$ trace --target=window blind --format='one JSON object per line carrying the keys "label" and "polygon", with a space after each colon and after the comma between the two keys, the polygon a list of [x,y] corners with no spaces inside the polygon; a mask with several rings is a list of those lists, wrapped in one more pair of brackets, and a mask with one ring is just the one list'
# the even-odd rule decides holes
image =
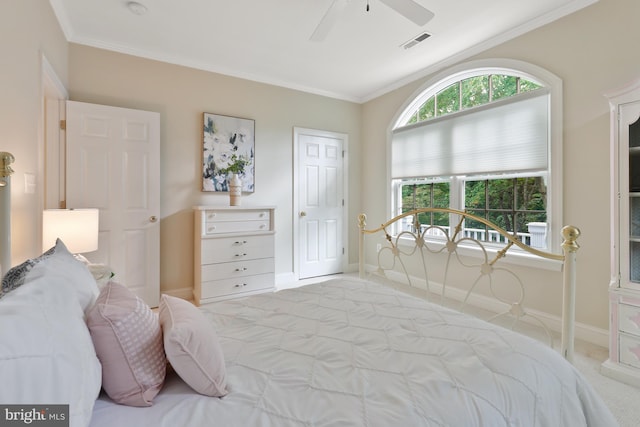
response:
{"label": "window blind", "polygon": [[499,103],[490,104],[483,108],[456,113],[433,120],[395,129],[392,138],[392,178],[431,177],[470,174],[513,172],[548,169],[549,113],[549,94],[545,91],[536,91],[514,97]]}

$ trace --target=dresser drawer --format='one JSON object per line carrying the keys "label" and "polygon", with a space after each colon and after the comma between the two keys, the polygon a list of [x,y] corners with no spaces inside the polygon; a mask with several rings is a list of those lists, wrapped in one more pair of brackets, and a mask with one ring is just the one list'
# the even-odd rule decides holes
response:
{"label": "dresser drawer", "polygon": [[270,210],[266,209],[247,209],[237,210],[233,210],[208,210],[204,212],[205,222],[224,221],[241,221],[264,220],[270,220]]}
{"label": "dresser drawer", "polygon": [[221,297],[225,296],[257,291],[268,289],[273,289],[275,280],[273,272],[265,274],[255,275],[239,278],[235,278],[207,281],[203,281],[201,298],[204,299]]}
{"label": "dresser drawer", "polygon": [[640,307],[638,307],[626,304],[619,304],[619,330],[626,333],[635,335],[640,337]]}
{"label": "dresser drawer", "polygon": [[268,209],[235,209],[233,210],[208,210],[203,212],[204,222],[204,227],[202,231],[204,236],[225,233],[267,232],[272,230],[271,219],[271,211]]}
{"label": "dresser drawer", "polygon": [[619,354],[620,362],[625,364],[636,368],[640,368],[640,338],[622,333],[619,336],[619,342],[620,347],[619,350]]}
{"label": "dresser drawer", "polygon": [[213,264],[203,265],[201,271],[201,281],[206,281],[233,278],[237,278],[266,273],[274,273],[274,258],[265,258],[261,259]]}
{"label": "dresser drawer", "polygon": [[262,258],[272,258],[274,255],[274,235],[253,235],[255,236],[234,237],[214,238],[202,239],[201,244],[201,264],[207,264],[257,259]]}
{"label": "dresser drawer", "polygon": [[203,232],[204,236],[225,233],[262,232],[269,231],[270,229],[270,220],[235,221],[226,221],[206,222]]}

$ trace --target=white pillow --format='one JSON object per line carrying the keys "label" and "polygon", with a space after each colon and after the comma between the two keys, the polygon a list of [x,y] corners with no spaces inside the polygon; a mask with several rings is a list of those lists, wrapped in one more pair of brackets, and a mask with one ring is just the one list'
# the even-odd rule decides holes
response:
{"label": "white pillow", "polygon": [[21,264],[10,269],[2,280],[2,288],[5,295],[30,281],[40,277],[48,276],[48,281],[54,286],[70,286],[75,292],[76,297],[85,312],[96,299],[99,293],[99,289],[95,280],[85,264],[75,258],[68,250],[61,240],[57,238],[56,245],[37,258],[27,260]]}
{"label": "white pillow", "polygon": [[85,266],[75,259],[63,246],[56,245],[56,250],[19,274],[22,285],[4,294],[0,301],[0,376],[2,382],[0,389],[0,401],[4,404],[69,404],[70,426],[87,426],[91,419],[93,407],[101,386],[101,366],[96,356],[89,332],[84,320],[84,311],[95,297],[97,286]]}
{"label": "white pillow", "polygon": [[212,325],[197,307],[185,300],[167,295],[162,295],[159,308],[159,315],[164,337],[164,347],[167,358],[174,369],[183,380],[192,388],[199,393],[208,396],[221,397],[227,394],[226,385],[226,370],[223,352],[218,340],[216,332]]}

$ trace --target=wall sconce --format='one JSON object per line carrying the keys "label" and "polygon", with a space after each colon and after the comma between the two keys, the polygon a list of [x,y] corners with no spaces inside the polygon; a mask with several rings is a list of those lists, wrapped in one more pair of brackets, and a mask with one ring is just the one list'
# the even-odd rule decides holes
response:
{"label": "wall sconce", "polygon": [[57,238],[60,238],[71,253],[75,254],[91,252],[98,249],[99,213],[99,209],[48,209],[43,211],[43,252],[54,246]]}

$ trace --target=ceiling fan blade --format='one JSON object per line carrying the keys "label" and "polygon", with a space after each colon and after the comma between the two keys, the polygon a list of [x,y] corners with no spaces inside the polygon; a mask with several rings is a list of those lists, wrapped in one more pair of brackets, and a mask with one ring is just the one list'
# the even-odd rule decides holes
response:
{"label": "ceiling fan blade", "polygon": [[311,41],[323,41],[326,37],[338,18],[338,17],[344,9],[347,3],[347,0],[334,0],[329,8],[317,26],[310,38]]}
{"label": "ceiling fan blade", "polygon": [[412,0],[379,0],[383,3],[416,24],[420,26],[424,25],[434,17],[434,13]]}

